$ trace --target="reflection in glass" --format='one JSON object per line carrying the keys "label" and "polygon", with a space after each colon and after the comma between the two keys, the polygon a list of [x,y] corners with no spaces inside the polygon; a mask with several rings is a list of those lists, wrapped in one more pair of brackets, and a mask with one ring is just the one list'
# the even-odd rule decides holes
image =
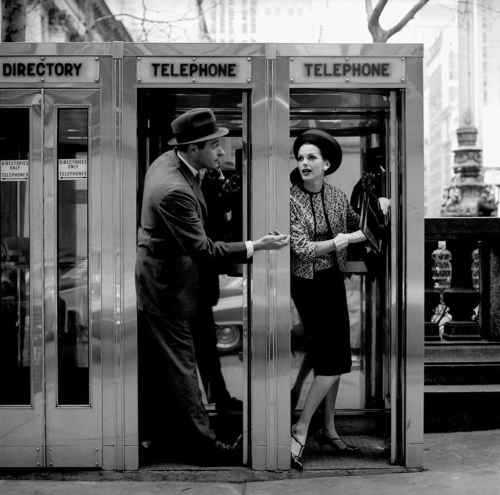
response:
{"label": "reflection in glass", "polygon": [[30,251],[29,238],[30,234],[29,217],[29,161],[30,157],[29,120],[30,116],[28,108],[1,108],[0,115],[1,205],[1,315],[0,338],[0,405],[30,405],[31,400],[30,387],[30,371],[29,276]]}
{"label": "reflection in glass", "polygon": [[57,350],[58,364],[58,405],[89,405],[89,316],[88,271],[88,211],[87,190],[88,132],[88,110],[84,108],[59,108],[58,113],[57,144],[58,176],[58,242],[57,246],[58,300]]}

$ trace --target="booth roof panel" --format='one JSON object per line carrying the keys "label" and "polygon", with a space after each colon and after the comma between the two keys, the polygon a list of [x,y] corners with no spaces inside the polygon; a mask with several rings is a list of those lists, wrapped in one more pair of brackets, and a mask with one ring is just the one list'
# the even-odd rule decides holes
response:
{"label": "booth roof panel", "polygon": [[16,55],[23,56],[43,55],[102,56],[111,56],[115,53],[115,45],[120,44],[123,48],[124,56],[221,56],[260,56],[274,58],[274,54],[278,56],[324,56],[403,57],[423,57],[423,44],[333,44],[323,43],[299,44],[229,43],[125,43],[121,42],[107,43],[67,43],[0,43],[0,56]]}
{"label": "booth roof panel", "polygon": [[0,43],[0,56],[7,56],[11,55],[24,56],[89,56],[109,56],[113,55],[113,47],[114,43],[79,43],[69,42],[65,43]]}
{"label": "booth roof panel", "polygon": [[322,56],[334,57],[337,56],[382,57],[423,57],[423,44],[389,44],[391,43],[379,44],[372,43],[366,44],[352,44],[302,43],[300,44],[276,44],[276,56],[299,56],[303,57]]}
{"label": "booth roof panel", "polygon": [[259,56],[264,57],[266,54],[266,45],[255,43],[153,43],[124,43],[124,56],[166,56],[171,57],[180,56],[203,56],[207,57],[242,56]]}

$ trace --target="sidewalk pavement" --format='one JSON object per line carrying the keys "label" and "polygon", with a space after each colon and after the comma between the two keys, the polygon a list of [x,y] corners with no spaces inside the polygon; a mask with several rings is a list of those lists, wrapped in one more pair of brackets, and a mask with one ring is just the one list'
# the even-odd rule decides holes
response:
{"label": "sidewalk pavement", "polygon": [[396,495],[500,495],[500,430],[484,431],[426,434],[424,449],[424,471],[386,474],[369,474],[314,478],[296,477],[287,480],[239,483],[140,481],[63,481],[2,479],[2,474],[0,470],[0,495],[152,495],[156,494],[203,495]]}

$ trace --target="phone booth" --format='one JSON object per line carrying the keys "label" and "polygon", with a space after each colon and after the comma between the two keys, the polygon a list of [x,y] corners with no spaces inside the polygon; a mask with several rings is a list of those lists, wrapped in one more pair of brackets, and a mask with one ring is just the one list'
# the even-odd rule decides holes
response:
{"label": "phone booth", "polygon": [[[225,153],[220,168],[224,178],[224,202],[217,193],[212,199],[217,218],[213,238],[229,242],[256,239],[273,230],[289,232],[290,174],[296,165],[292,150],[293,141],[303,129],[320,128],[335,136],[344,151],[342,167],[328,179],[355,201],[354,191],[364,181],[376,181],[380,195],[391,199],[390,217],[375,268],[361,252],[350,253],[345,276],[350,311],[353,372],[342,377],[337,407],[338,430],[366,451],[365,461],[319,455],[310,447],[304,461],[313,469],[392,466],[421,467],[423,443],[423,94],[421,45],[239,44],[154,44],[116,43],[0,44],[0,149],[1,171],[2,296],[0,342],[0,467],[85,468],[112,470],[148,469],[139,456],[141,391],[150,386],[162,397],[161,384],[140,382],[138,371],[138,327],[134,275],[135,255],[145,173],[153,160],[170,149],[171,121],[191,108],[212,108],[219,125],[230,130],[220,141]],[[245,265],[226,264],[218,268],[220,295],[213,308],[221,366],[229,394],[243,403],[241,410],[225,415],[216,410],[209,386],[199,379],[205,406],[216,430],[226,428],[243,432],[242,465],[258,470],[286,470],[290,468],[290,427],[301,408],[312,376],[302,372],[304,331],[290,297],[290,250],[257,254]],[[209,197],[212,177],[207,172],[205,197]],[[169,397],[163,397],[163,406],[169,410]]]}

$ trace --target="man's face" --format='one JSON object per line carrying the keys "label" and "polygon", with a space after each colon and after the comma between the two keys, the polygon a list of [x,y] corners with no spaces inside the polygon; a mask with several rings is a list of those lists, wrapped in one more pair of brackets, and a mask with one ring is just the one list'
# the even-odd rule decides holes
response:
{"label": "man's face", "polygon": [[191,148],[193,152],[192,157],[194,164],[197,169],[205,168],[212,169],[220,166],[221,159],[225,153],[220,144],[220,139],[216,138],[205,142],[205,146],[203,148],[195,147]]}

